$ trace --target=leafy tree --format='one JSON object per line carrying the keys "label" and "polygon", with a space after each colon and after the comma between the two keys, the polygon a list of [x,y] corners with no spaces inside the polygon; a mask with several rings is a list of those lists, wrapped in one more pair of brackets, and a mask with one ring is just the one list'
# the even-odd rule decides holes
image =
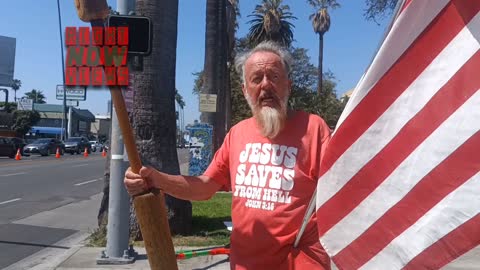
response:
{"label": "leafy tree", "polygon": [[317,91],[319,95],[322,89],[322,85],[323,65],[323,50],[324,34],[329,30],[331,21],[328,12],[328,8],[334,9],[340,6],[336,0],[308,0],[308,2],[312,7],[316,9],[315,13],[310,15],[310,20],[312,20],[312,25],[314,30],[319,36],[319,43],[318,76],[318,86]]}
{"label": "leafy tree", "polygon": [[40,119],[40,114],[36,111],[23,111],[17,110],[13,112],[13,121],[12,130],[13,130],[19,134],[24,135],[31,130],[32,126],[34,126]]}
{"label": "leafy tree", "polygon": [[15,103],[17,101],[16,94],[17,92],[20,88],[22,84],[21,80],[17,79],[14,79],[12,84],[11,87],[14,91],[14,99]]}
{"label": "leafy tree", "polygon": [[38,103],[42,104],[46,103],[46,98],[41,90],[32,89],[30,92],[26,92],[24,95],[24,97],[28,98],[33,100],[34,103]]}
{"label": "leafy tree", "polygon": [[262,0],[261,5],[256,5],[255,9],[249,17],[254,17],[248,23],[252,24],[249,30],[248,38],[251,45],[253,47],[263,41],[268,40],[274,41],[283,45],[289,47],[293,41],[293,31],[294,25],[288,20],[293,20],[297,19],[290,11],[290,7],[287,5],[282,5],[282,0]]}
{"label": "leafy tree", "polygon": [[11,113],[15,110],[17,109],[17,103],[13,102],[2,102],[4,101],[0,102],[0,108],[4,108],[2,110],[7,113]]}
{"label": "leafy tree", "polygon": [[366,0],[366,4],[367,8],[364,11],[364,17],[368,20],[372,20],[378,24],[378,20],[386,17],[387,16],[391,15],[398,1],[399,0]]}

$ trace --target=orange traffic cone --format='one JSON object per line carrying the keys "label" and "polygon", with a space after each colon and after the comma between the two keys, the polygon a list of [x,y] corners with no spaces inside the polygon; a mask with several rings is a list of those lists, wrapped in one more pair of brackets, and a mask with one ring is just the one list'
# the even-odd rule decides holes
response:
{"label": "orange traffic cone", "polygon": [[105,148],[103,148],[102,155],[102,157],[106,157],[107,156]]}
{"label": "orange traffic cone", "polygon": [[84,152],[84,157],[88,157],[88,150],[86,146]]}
{"label": "orange traffic cone", "polygon": [[15,160],[21,160],[21,156],[20,149],[19,147],[17,150],[17,152],[15,156]]}
{"label": "orange traffic cone", "polygon": [[55,158],[59,159],[61,155],[60,156],[60,151],[59,147],[57,147],[56,152]]}

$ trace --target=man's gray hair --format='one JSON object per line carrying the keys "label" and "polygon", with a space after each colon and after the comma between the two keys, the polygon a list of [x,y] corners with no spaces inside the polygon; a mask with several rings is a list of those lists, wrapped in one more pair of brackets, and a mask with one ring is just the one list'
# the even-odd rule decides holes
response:
{"label": "man's gray hair", "polygon": [[285,48],[274,42],[270,41],[264,41],[260,43],[255,47],[251,50],[237,56],[235,60],[235,66],[236,70],[241,76],[243,83],[246,81],[245,76],[245,64],[248,58],[253,54],[257,52],[271,52],[279,56],[286,71],[288,76],[290,75],[291,67],[293,61],[291,56],[289,52]]}

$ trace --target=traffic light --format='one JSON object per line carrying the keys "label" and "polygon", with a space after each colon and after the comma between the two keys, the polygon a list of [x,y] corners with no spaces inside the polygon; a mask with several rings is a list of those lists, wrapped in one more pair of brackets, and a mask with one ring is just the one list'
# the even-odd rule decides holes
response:
{"label": "traffic light", "polygon": [[110,12],[106,0],[75,0],[75,6],[77,10],[78,15],[81,20],[85,22],[90,22],[96,20],[103,20],[107,17]]}
{"label": "traffic light", "polygon": [[120,15],[109,15],[107,19],[107,26],[112,27],[128,27],[128,53],[132,55],[148,55],[151,53],[152,33],[152,25],[151,20],[147,17],[138,16]]}

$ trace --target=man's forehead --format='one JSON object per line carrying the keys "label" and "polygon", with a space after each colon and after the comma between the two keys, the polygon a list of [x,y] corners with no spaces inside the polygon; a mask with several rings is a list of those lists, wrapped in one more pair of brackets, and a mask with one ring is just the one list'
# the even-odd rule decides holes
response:
{"label": "man's forehead", "polygon": [[251,55],[247,60],[246,62],[246,66],[262,66],[266,64],[277,66],[283,66],[282,63],[280,56],[272,52],[266,51],[259,51],[261,52],[256,52]]}

